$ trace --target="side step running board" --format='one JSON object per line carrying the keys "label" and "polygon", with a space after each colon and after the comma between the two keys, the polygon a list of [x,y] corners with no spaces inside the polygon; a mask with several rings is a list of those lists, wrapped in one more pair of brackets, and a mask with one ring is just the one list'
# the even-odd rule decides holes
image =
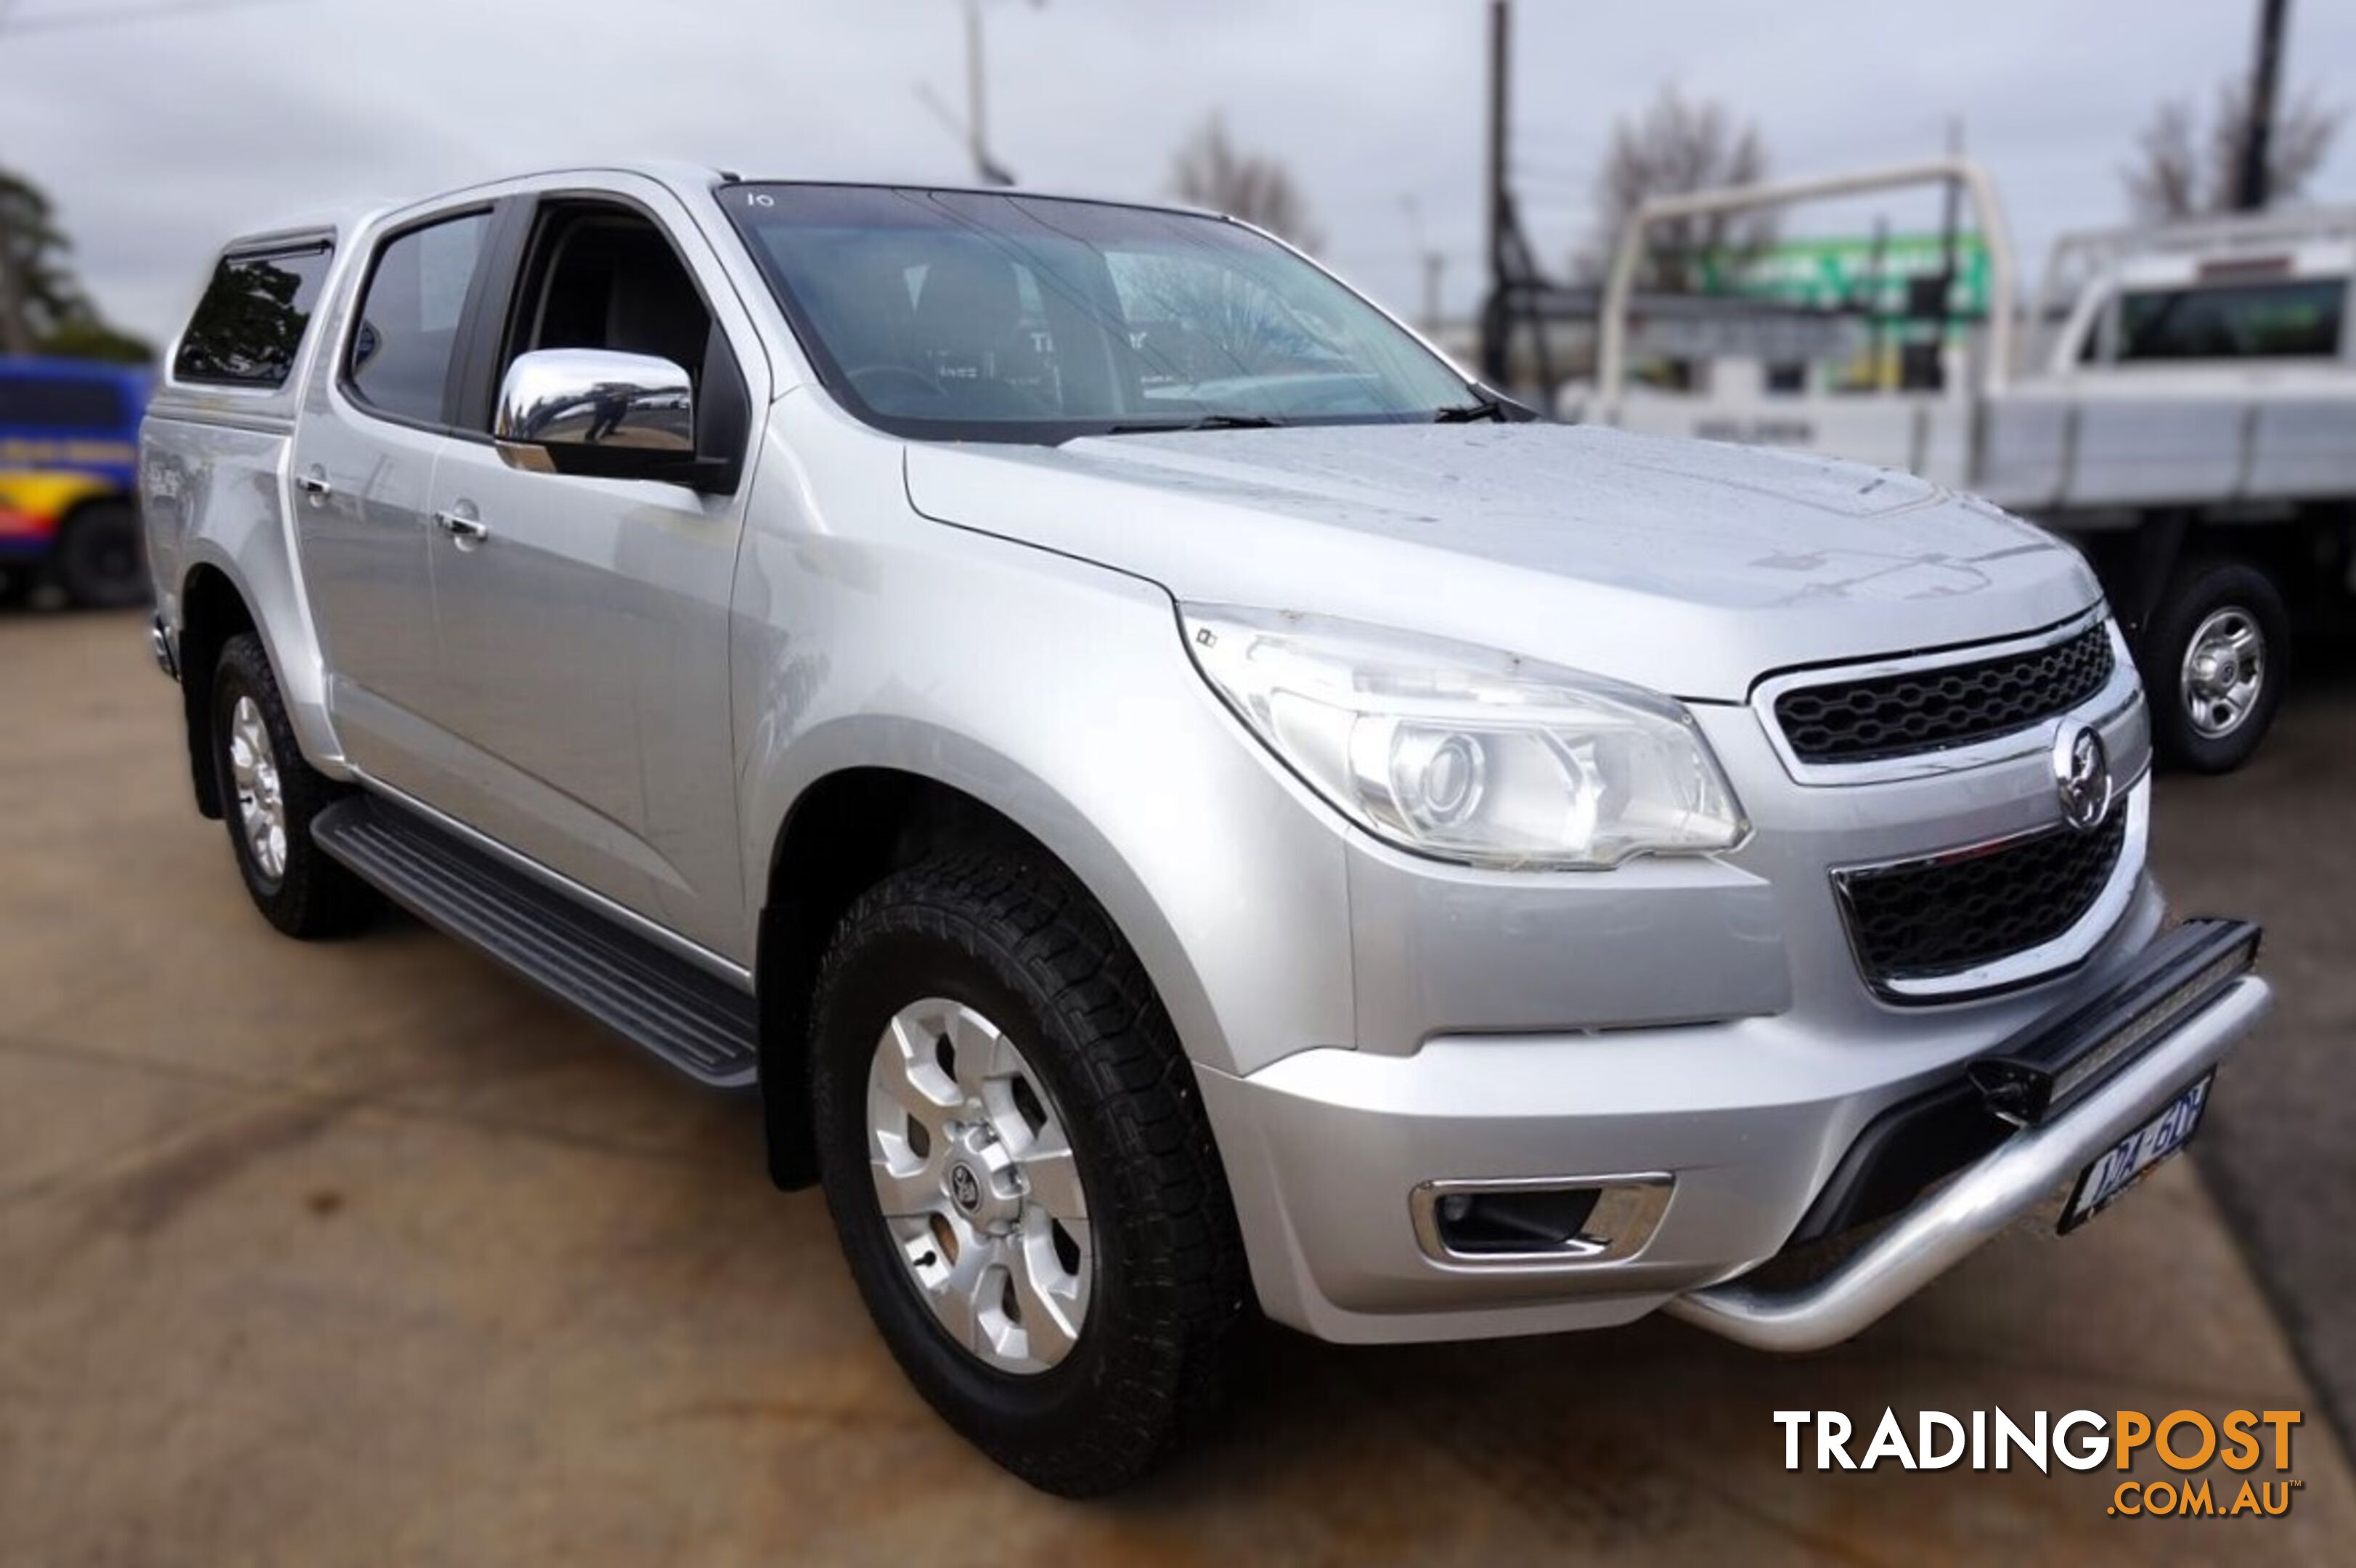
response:
{"label": "side step running board", "polygon": [[622,929],[418,815],[364,794],[338,802],[315,818],[312,837],[325,851],[421,919],[469,944],[699,1081],[720,1087],[750,1084],[756,1075],[756,1011],[754,997],[634,933]]}

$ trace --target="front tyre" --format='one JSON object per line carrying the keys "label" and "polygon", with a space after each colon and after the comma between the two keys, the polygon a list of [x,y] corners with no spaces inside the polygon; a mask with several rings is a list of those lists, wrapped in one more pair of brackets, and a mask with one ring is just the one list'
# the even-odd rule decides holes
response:
{"label": "front tyre", "polygon": [[1067,1496],[1100,1495],[1136,1480],[1217,1400],[1223,1349],[1242,1307],[1245,1271],[1229,1197],[1188,1064],[1138,962],[1096,905],[1058,869],[1012,855],[960,853],[898,872],[863,896],[846,916],[823,963],[812,1014],[812,1088],[820,1172],[845,1256],[884,1338],[915,1386],[953,1427],[1005,1467],[1041,1488]]}
{"label": "front tyre", "polygon": [[211,743],[224,818],[241,872],[253,901],[271,923],[288,935],[308,939],[345,934],[365,925],[379,907],[375,891],[319,848],[311,837],[311,821],[342,792],[304,760],[266,655],[257,635],[243,632],[228,639],[221,650],[212,686]]}
{"label": "front tyre", "polygon": [[2203,773],[2224,773],[2238,767],[2254,752],[2279,707],[2288,659],[2288,614],[2278,589],[2265,573],[2242,561],[2211,560],[2193,563],[2179,577],[2142,638],[2141,654],[2156,741],[2164,757],[2179,766]]}

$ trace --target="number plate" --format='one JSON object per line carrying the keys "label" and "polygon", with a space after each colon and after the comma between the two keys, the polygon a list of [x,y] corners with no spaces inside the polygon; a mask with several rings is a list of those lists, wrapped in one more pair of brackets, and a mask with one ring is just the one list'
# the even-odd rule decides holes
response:
{"label": "number plate", "polygon": [[2182,1148],[2195,1133],[2204,1114],[2214,1074],[2213,1069],[2179,1093],[2158,1115],[2092,1162],[2079,1176],[2057,1227],[2064,1234],[2087,1221],[2123,1195],[2154,1168]]}

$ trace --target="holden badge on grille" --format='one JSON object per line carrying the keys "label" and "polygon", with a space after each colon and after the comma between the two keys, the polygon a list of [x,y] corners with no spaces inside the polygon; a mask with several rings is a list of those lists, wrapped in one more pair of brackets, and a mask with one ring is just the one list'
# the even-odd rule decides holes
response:
{"label": "holden badge on grille", "polygon": [[2062,816],[2069,826],[2082,832],[2090,832],[2104,824],[2113,802],[2114,782],[2106,748],[2098,731],[2085,723],[2065,725],[2057,735],[2052,754],[2052,765]]}

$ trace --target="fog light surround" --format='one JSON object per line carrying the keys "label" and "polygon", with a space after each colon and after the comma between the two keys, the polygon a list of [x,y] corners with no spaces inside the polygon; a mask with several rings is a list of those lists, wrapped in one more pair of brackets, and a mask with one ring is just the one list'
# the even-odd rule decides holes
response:
{"label": "fog light surround", "polygon": [[1433,1180],[1419,1184],[1410,1194],[1410,1212],[1419,1244],[1431,1260],[1451,1269],[1576,1269],[1622,1262],[1638,1254],[1658,1228],[1674,1189],[1674,1178],[1666,1172],[1601,1176]]}

